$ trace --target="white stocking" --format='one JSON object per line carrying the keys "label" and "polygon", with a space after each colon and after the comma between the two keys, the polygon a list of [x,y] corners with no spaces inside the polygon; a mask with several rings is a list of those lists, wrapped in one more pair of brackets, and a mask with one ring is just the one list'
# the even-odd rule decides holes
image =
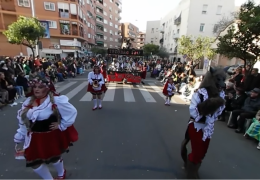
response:
{"label": "white stocking", "polygon": [[102,107],[102,100],[100,99],[98,99],[99,107]]}
{"label": "white stocking", "polygon": [[93,99],[94,104],[94,108],[98,107],[97,106],[97,99]]}
{"label": "white stocking", "polygon": [[59,160],[58,162],[54,163],[53,164],[53,165],[56,170],[58,174],[58,176],[63,176],[64,174],[64,169],[63,160]]}
{"label": "white stocking", "polygon": [[45,164],[42,164],[41,166],[36,169],[33,169],[35,173],[37,173],[42,179],[47,180],[53,180],[53,178],[48,168]]}

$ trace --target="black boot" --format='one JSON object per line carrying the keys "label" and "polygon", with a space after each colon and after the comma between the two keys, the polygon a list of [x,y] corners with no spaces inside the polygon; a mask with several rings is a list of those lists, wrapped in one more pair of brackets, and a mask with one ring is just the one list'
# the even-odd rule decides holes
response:
{"label": "black boot", "polygon": [[226,120],[225,116],[225,112],[221,112],[223,113],[220,115],[219,121],[221,121],[225,122]]}
{"label": "black boot", "polygon": [[184,162],[184,168],[186,169],[187,168],[188,154],[186,145],[188,144],[189,140],[185,139],[184,139],[181,145],[181,156]]}
{"label": "black boot", "polygon": [[187,179],[199,179],[198,171],[201,164],[195,164],[191,162],[188,160],[187,163],[186,174],[187,172]]}

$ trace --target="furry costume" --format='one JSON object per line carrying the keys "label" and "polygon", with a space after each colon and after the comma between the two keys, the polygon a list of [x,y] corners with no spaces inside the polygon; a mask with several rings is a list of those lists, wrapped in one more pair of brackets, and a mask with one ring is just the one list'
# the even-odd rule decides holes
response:
{"label": "furry costume", "polygon": [[[214,123],[217,119],[224,109],[225,99],[224,101],[225,94],[223,90],[222,90],[225,86],[225,82],[226,76],[225,72],[221,69],[216,69],[210,68],[210,71],[208,71],[199,88],[192,96],[191,103],[189,108],[190,112],[190,118],[187,129],[185,134],[185,138],[182,143],[181,148],[181,154],[187,174],[187,179],[199,179],[198,171],[200,167],[202,161],[206,154],[210,141],[211,136],[214,130]],[[186,146],[190,140],[191,144],[192,152],[187,156],[187,150]]]}

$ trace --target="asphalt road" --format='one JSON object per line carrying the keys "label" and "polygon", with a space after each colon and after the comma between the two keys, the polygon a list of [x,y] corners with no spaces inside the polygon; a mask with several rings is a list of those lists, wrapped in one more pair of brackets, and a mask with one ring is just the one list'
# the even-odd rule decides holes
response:
{"label": "asphalt road", "polygon": [[[81,179],[85,178],[100,179],[178,179],[185,178],[184,172],[181,168],[183,164],[180,155],[180,145],[185,133],[189,116],[187,105],[177,97],[174,100],[175,103],[169,107],[164,107],[164,99],[155,91],[147,85],[142,87],[148,89],[154,100],[153,102],[146,102],[148,95],[141,94],[137,86],[131,86],[130,89],[134,96],[129,98],[124,95],[124,86],[116,84],[114,100],[103,102],[104,109],[92,112],[92,103],[85,97],[86,89],[83,83],[86,75],[83,76],[65,83],[57,84],[58,89],[64,90],[61,92],[71,97],[70,102],[78,109],[78,116],[75,125],[79,133],[79,141],[74,145],[69,153],[64,155],[65,164],[68,174],[68,179]],[[260,153],[256,148],[256,143],[245,139],[241,134],[237,134],[227,128],[223,122],[217,122],[215,126],[215,132],[207,155],[204,161],[200,171],[201,178],[222,179],[253,179],[260,178],[259,171],[260,162],[258,158]],[[30,168],[25,168],[25,164],[23,160],[14,160],[14,149],[13,136],[18,126],[16,118],[16,113],[21,105],[14,107],[8,107],[0,112],[0,179],[29,179],[38,178]],[[64,88],[67,84],[73,82],[74,84],[70,87]],[[151,83],[155,80],[149,79],[147,82]],[[126,102],[125,99],[132,100],[132,102]],[[52,172],[55,176],[52,166],[50,166]],[[127,89],[125,92],[131,92]],[[111,90],[110,95],[114,93]],[[157,82],[153,84],[159,85]]]}

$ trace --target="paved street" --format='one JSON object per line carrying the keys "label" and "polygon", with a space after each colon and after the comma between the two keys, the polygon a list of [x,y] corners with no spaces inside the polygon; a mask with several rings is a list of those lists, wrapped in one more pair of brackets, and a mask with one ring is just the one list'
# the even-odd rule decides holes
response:
{"label": "paved street", "polygon": [[[185,132],[189,116],[188,107],[182,99],[176,96],[174,97],[172,106],[168,107],[164,107],[164,98],[161,93],[162,86],[155,79],[148,79],[144,85],[127,85],[112,83],[108,84],[109,89],[104,98],[103,106],[103,110],[92,111],[92,107],[91,96],[86,93],[86,74],[85,74],[74,79],[70,79],[56,85],[59,92],[68,96],[71,103],[78,109],[78,116],[75,125],[79,133],[79,140],[74,146],[69,153],[64,155],[65,164],[68,174],[68,179],[81,179],[85,178],[100,179],[176,179],[186,178],[184,172],[181,167],[182,163],[180,155],[180,145]],[[215,128],[215,133],[211,142],[211,146],[200,171],[201,178],[222,179],[248,179],[259,178],[259,152],[256,148],[256,143],[245,139],[241,134],[237,134],[227,128],[223,122],[217,122]],[[38,178],[30,168],[25,168],[23,160],[14,160],[14,149],[13,136],[17,128],[16,112],[21,105],[5,108],[0,114],[1,125],[0,130],[0,178],[11,179],[24,178],[22,179]]]}

